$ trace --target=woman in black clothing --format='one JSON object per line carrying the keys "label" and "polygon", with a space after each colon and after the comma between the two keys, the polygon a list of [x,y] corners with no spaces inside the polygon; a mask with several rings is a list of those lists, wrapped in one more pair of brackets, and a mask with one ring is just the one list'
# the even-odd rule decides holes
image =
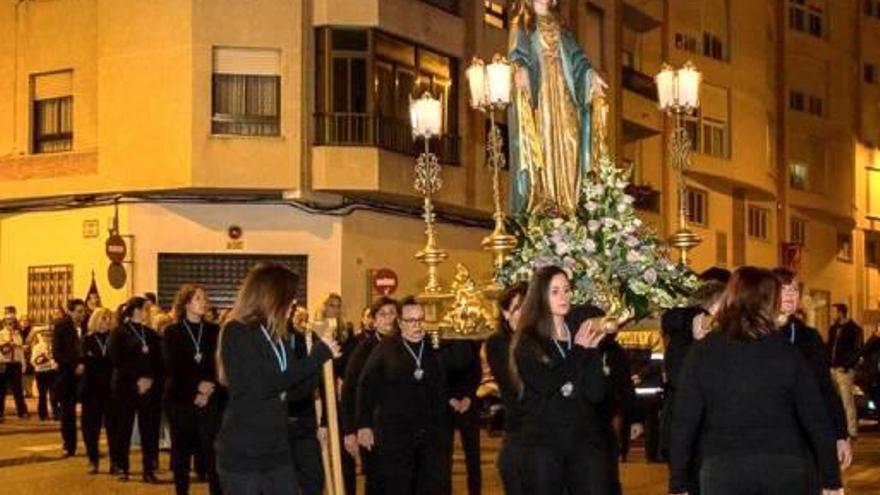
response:
{"label": "woman in black clothing", "polygon": [[288,418],[287,394],[293,388],[315,376],[323,363],[338,353],[338,346],[330,339],[316,341],[307,358],[292,360],[285,341],[288,333],[288,321],[294,309],[298,276],[286,267],[274,264],[261,264],[251,270],[241,287],[228,322],[221,332],[218,364],[220,381],[228,389],[228,399],[216,443],[217,465],[223,492],[236,495],[267,495],[296,493],[297,482],[293,470],[289,443],[286,435]]}
{"label": "woman in black clothing", "polygon": [[526,470],[526,488],[528,493],[554,495],[584,495],[607,494],[608,488],[604,429],[596,409],[605,395],[605,379],[597,347],[603,336],[591,320],[565,321],[571,306],[570,280],[561,268],[550,266],[538,270],[533,277],[523,304],[522,313],[511,351],[511,375],[520,400],[522,411],[521,437],[524,448],[524,457],[528,459]]}
{"label": "woman in black clothing", "polygon": [[136,415],[141,440],[143,473],[142,478],[145,483],[156,483],[153,460],[158,458],[158,451],[162,382],[162,358],[160,337],[154,330],[144,325],[146,299],[135,296],[126,302],[119,315],[120,327],[109,335],[108,351],[113,367],[111,382],[111,402],[113,410],[112,430],[114,439],[111,443],[111,458],[114,467],[121,471],[121,481],[127,481],[129,477],[129,457],[132,431]]}
{"label": "woman in black clothing", "polygon": [[90,465],[89,474],[98,473],[99,457],[99,444],[100,432],[103,424],[109,440],[111,433],[109,414],[110,386],[112,371],[112,363],[108,355],[108,345],[109,335],[115,319],[111,310],[104,308],[97,308],[92,313],[88,322],[88,335],[84,337],[81,343],[82,349],[81,353],[84,370],[80,383],[80,398],[82,405],[81,429]]}
{"label": "woman in black clothing", "polygon": [[401,301],[400,335],[383,339],[371,353],[361,375],[357,389],[357,406],[358,442],[364,449],[373,452],[383,495],[440,495],[448,492],[450,488],[443,472],[444,463],[441,459],[443,430],[442,423],[447,408],[443,371],[437,354],[427,338],[423,325],[425,316],[423,308],[412,296]]}
{"label": "woman in black clothing", "polygon": [[166,377],[164,396],[165,412],[169,422],[171,438],[171,459],[176,495],[185,495],[189,493],[191,464],[196,451],[201,453],[211,494],[216,495],[221,492],[215,466],[213,446],[219,426],[222,405],[222,392],[216,382],[216,364],[215,357],[220,327],[205,320],[208,307],[208,297],[203,287],[187,284],[180,288],[174,298],[173,311],[175,322],[166,328],[163,340],[163,353],[165,361]]}
{"label": "woman in black clothing", "polygon": [[525,495],[522,455],[523,450],[519,436],[520,418],[521,414],[517,394],[510,376],[509,360],[511,343],[520,315],[521,306],[527,290],[527,283],[520,283],[509,288],[504,292],[499,300],[500,317],[498,330],[486,342],[486,357],[493,377],[498,385],[504,407],[504,435],[497,462],[505,494],[510,495]]}
{"label": "woman in black clothing", "polygon": [[698,440],[702,460],[699,475],[701,492],[710,495],[757,493],[769,495],[792,495],[809,493],[810,447],[818,460],[825,495],[840,493],[841,483],[832,424],[815,379],[802,355],[777,329],[776,323],[780,306],[780,282],[769,270],[743,266],[735,273],[728,287],[725,302],[717,317],[717,330],[694,345],[686,358],[679,377],[680,382],[674,410],[670,451],[671,459],[670,494],[688,493],[691,483],[688,467]]}

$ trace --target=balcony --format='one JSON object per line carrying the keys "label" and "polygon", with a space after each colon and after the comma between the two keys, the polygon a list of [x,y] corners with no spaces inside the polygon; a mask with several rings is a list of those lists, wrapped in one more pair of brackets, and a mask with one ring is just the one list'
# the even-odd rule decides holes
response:
{"label": "balcony", "polygon": [[657,107],[657,91],[653,78],[630,67],[623,67],[621,78],[622,85],[625,90],[623,96],[623,129],[625,142],[631,142],[652,137],[660,133],[662,129],[662,122],[660,113]]}
{"label": "balcony", "polygon": [[652,30],[662,25],[664,18],[664,8],[662,0],[623,0],[623,22],[626,27],[638,33],[644,33]]}
{"label": "balcony", "polygon": [[[356,113],[331,113],[315,115],[315,146],[342,146],[375,147],[416,157],[425,149],[422,142],[413,141],[411,124],[387,117]],[[441,163],[452,165],[460,165],[460,136],[445,134],[431,140],[430,145],[431,151],[436,154]]]}

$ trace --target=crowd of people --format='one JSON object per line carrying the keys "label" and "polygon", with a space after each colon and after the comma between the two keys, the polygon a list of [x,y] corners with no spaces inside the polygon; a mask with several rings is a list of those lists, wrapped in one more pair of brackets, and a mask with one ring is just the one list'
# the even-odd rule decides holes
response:
{"label": "crowd of people", "polygon": [[[336,404],[345,493],[356,494],[358,467],[363,474],[366,495],[451,494],[454,435],[458,430],[464,452],[469,495],[481,494],[480,397],[484,358],[499,390],[504,412],[503,439],[497,463],[505,494],[622,494],[618,465],[629,442],[643,431],[628,355],[615,338],[621,322],[590,305],[572,305],[570,281],[564,270],[550,266],[537,271],[530,282],[510,287],[500,296],[498,329],[487,341],[432,340],[425,330],[425,311],[417,299],[380,297],[363,311],[359,327],[345,320],[342,297],[330,293],[315,314],[324,331],[313,332],[308,311],[296,302],[297,275],[284,266],[258,265],[245,277],[232,310],[217,315],[204,288],[189,283],[180,288],[167,315],[160,309],[153,294],[133,297],[114,311],[96,301],[71,300],[48,331],[35,331],[9,307],[0,334],[2,405],[10,388],[21,418],[28,415],[22,376],[36,375],[40,420],[59,419],[65,456],[76,455],[80,430],[91,474],[100,473],[102,428],[109,442],[109,473],[128,481],[132,438],[141,445],[141,479],[148,484],[158,480],[160,438],[165,430],[170,441],[170,466],[177,495],[189,493],[191,473],[207,483],[211,494],[322,494],[328,477],[327,400]],[[659,452],[670,464],[670,494],[841,494],[841,473],[852,461],[852,443],[858,432],[853,392],[855,370],[860,362],[880,362],[880,338],[876,334],[863,345],[862,329],[848,318],[846,305],[837,304],[827,344],[799,313],[800,285],[791,271],[742,267],[732,274],[719,268],[706,271],[691,306],[669,309],[663,316],[665,390]],[[324,384],[323,364],[332,361],[336,383]],[[864,388],[876,397],[880,391],[876,373]]]}

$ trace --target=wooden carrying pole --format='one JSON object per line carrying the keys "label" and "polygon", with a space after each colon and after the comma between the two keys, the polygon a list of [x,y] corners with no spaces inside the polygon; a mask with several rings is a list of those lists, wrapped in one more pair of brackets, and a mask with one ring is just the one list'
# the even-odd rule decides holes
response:
{"label": "wooden carrying pole", "polygon": [[[341,438],[339,427],[337,404],[336,380],[332,360],[323,365],[324,397],[328,435],[327,441],[328,445],[322,445],[322,454],[323,466],[326,474],[325,479],[325,493],[329,495],[345,495],[345,488],[342,471],[342,459]],[[336,319],[320,320],[316,319],[312,326],[313,331],[323,335],[331,336],[335,333]],[[321,400],[316,402],[320,418],[321,408]]]}

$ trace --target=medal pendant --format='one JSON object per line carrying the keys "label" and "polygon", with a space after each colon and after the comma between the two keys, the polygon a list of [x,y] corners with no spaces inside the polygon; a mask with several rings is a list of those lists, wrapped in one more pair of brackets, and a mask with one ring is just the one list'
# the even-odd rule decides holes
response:
{"label": "medal pendant", "polygon": [[286,401],[287,397],[287,393],[285,392],[281,392],[279,395],[280,400],[282,401]]}
{"label": "medal pendant", "polygon": [[199,352],[194,355],[194,359],[195,363],[201,363],[203,356],[200,352]]}
{"label": "medal pendant", "polygon": [[567,398],[571,396],[574,390],[574,385],[570,382],[566,382],[566,383],[562,385],[560,391],[563,396]]}
{"label": "medal pendant", "polygon": [[143,354],[148,354],[149,352],[149,346],[145,344],[144,344],[141,349]]}
{"label": "medal pendant", "polygon": [[422,368],[418,368],[414,371],[413,375],[415,379],[415,380],[420,381],[423,379],[424,375],[424,371]]}

